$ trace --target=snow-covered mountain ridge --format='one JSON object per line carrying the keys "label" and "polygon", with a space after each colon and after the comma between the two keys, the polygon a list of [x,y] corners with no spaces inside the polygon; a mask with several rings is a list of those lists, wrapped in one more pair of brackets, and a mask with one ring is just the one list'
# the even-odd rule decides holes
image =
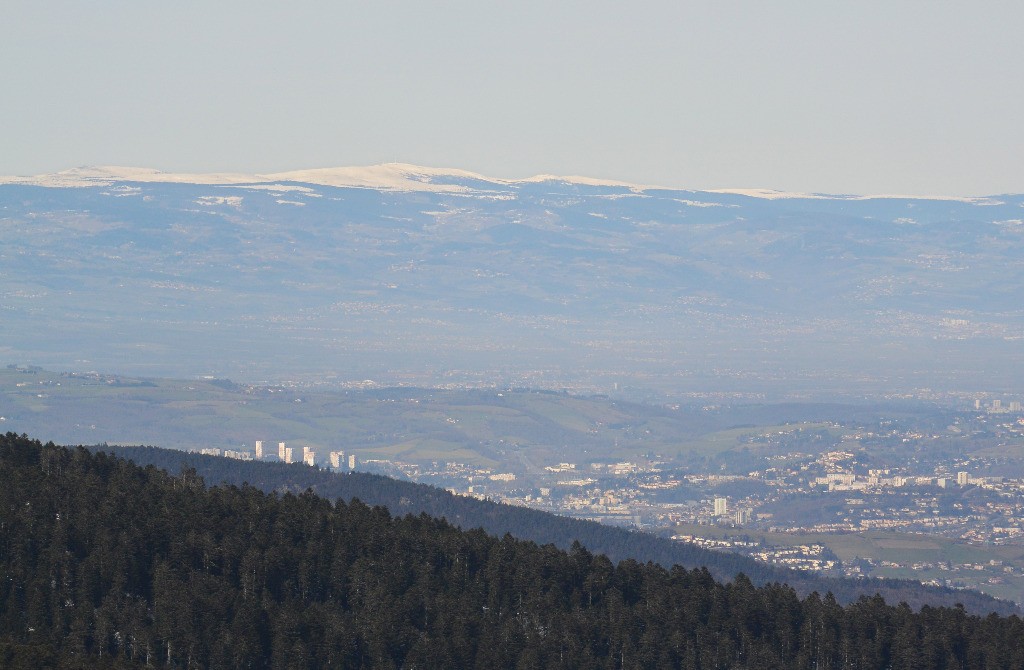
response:
{"label": "snow-covered mountain ridge", "polygon": [[50,174],[21,177],[0,177],[0,184],[14,184],[59,187],[110,185],[119,182],[164,183],[181,183],[211,185],[246,185],[279,182],[292,182],[335,187],[357,187],[400,191],[463,192],[471,190],[465,181],[502,186],[550,181],[596,186],[618,186],[639,190],[649,188],[623,182],[574,176],[539,175],[519,180],[493,178],[465,170],[427,167],[401,163],[388,163],[379,165],[355,167],[316,168],[265,174],[249,173],[169,173],[150,168],[115,166],[85,166]]}
{"label": "snow-covered mountain ridge", "polygon": [[790,192],[765,188],[732,188],[697,191],[690,189],[657,185],[642,185],[624,181],[573,175],[542,174],[520,179],[495,178],[462,169],[429,167],[402,163],[385,163],[380,165],[305,169],[265,174],[251,173],[172,173],[151,168],[116,166],[85,166],[48,174],[29,176],[0,176],[0,184],[32,185],[54,187],[101,186],[124,182],[239,186],[290,182],[323,186],[365,188],[398,191],[449,193],[462,193],[484,189],[488,186],[505,188],[519,185],[549,182],[601,187],[619,187],[638,193],[655,190],[671,190],[736,195],[772,200],[780,199],[853,200],[889,198],[955,201],[982,204],[1000,204],[995,197],[923,196],[883,194],[869,195],[830,194]]}

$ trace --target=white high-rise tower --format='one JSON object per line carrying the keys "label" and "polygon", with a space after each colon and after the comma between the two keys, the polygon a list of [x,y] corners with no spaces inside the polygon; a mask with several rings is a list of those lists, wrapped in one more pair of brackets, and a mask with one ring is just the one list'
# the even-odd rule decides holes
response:
{"label": "white high-rise tower", "polygon": [[717,497],[714,500],[714,512],[715,516],[725,516],[728,512],[727,498]]}

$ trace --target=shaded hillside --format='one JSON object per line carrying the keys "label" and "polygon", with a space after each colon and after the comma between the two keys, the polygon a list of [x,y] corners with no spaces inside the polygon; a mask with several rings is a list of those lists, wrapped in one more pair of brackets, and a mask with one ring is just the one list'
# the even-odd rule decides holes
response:
{"label": "shaded hillside", "polygon": [[922,585],[914,581],[867,579],[857,580],[826,577],[779,568],[735,554],[713,551],[646,534],[523,508],[458,496],[437,488],[365,473],[333,473],[300,465],[240,461],[152,447],[102,447],[107,451],[143,465],[154,465],[175,474],[190,467],[209,484],[252,485],[264,491],[302,493],[308,489],[329,500],[349,501],[355,497],[367,504],[384,506],[396,514],[426,514],[447,520],[464,529],[482,528],[496,537],[508,533],[515,537],[567,549],[577,540],[594,553],[606,555],[614,561],[629,559],[655,562],[667,567],[678,564],[689,568],[706,567],[716,579],[729,580],[742,571],[755,583],[786,582],[802,594],[832,592],[840,602],[849,603],[864,595],[880,594],[889,602],[906,602],[914,607],[962,603],[969,611],[981,613],[996,612],[1006,614],[1018,611],[1015,605],[972,591],[959,591]]}
{"label": "shaded hillside", "polygon": [[325,500],[312,494],[272,496],[251,487],[205,487],[192,471],[177,477],[103,453],[45,445],[9,433],[0,439],[0,570],[0,658],[7,668],[35,668],[42,662],[66,667],[383,668],[444,667],[473,668],[838,668],[1003,669],[1024,666],[1024,624],[1019,617],[973,617],[960,608],[890,607],[879,598],[864,598],[845,608],[814,593],[801,601],[791,588],[774,584],[757,588],[742,574],[727,585],[716,583],[708,572],[625,560],[617,565],[574,544],[570,552],[478,531],[464,532],[426,515],[393,517],[384,508]]}

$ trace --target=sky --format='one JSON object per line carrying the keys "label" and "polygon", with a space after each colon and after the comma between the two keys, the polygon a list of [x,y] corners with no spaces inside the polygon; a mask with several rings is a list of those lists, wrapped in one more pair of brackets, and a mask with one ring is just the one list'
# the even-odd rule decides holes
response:
{"label": "sky", "polygon": [[1023,2],[836,2],[780,0],[771,3],[571,0],[368,2],[293,0],[285,2],[106,0],[5,0],[0,10],[0,175],[33,175],[89,165],[129,165],[175,172],[266,172],[398,162],[467,169],[493,177],[520,178],[540,174],[579,175],[685,188],[768,188],[792,191],[867,194],[980,195],[1024,192]]}

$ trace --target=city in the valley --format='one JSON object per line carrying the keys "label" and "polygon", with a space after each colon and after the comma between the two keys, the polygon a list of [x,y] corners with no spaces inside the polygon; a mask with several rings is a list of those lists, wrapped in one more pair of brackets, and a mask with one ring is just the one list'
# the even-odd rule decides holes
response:
{"label": "city in the valley", "polygon": [[768,403],[724,396],[665,403],[632,403],[608,396],[521,389],[330,388],[300,384],[246,385],[215,379],[139,379],[91,373],[58,373],[13,364],[0,370],[5,407],[0,414],[0,427],[31,433],[47,432],[66,444],[92,444],[100,434],[123,446],[152,444],[237,459],[257,459],[343,471],[368,471],[436,486],[452,492],[642,530],[791,567],[839,575],[907,578],[957,588],[972,588],[1024,603],[1024,414],[1019,396],[1003,392],[928,393],[855,402]]}
{"label": "city in the valley", "polygon": [[[254,450],[203,449],[204,453],[243,459],[281,460],[342,471],[359,469],[443,487],[455,493],[607,523],[634,527],[719,550],[740,553],[787,567],[855,576],[908,577],[955,588],[975,588],[1020,601],[1024,590],[1024,472],[1012,457],[1024,443],[1024,412],[1019,401],[995,399],[952,413],[949,425],[927,429],[911,420],[878,420],[871,423],[807,422],[749,431],[740,438],[749,444],[749,458],[702,468],[656,454],[624,461],[552,462],[529,469],[522,467],[491,468],[451,461],[412,462],[359,456],[342,450],[330,451],[322,463],[311,448],[256,442]],[[968,453],[959,447],[966,439],[991,444],[990,448]]]}

